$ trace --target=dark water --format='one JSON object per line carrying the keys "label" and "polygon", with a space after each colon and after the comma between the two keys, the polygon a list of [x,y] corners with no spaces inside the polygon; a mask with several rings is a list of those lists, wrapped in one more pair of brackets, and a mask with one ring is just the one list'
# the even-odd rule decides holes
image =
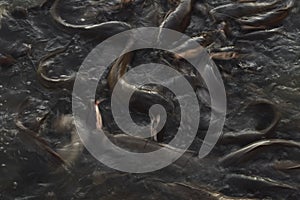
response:
{"label": "dark water", "polygon": [[[11,63],[1,63],[0,74],[0,199],[220,199],[224,198],[285,199],[300,199],[300,169],[284,170],[275,170],[274,164],[284,160],[299,164],[300,152],[299,147],[275,145],[271,148],[261,148],[246,160],[225,166],[221,165],[219,159],[226,155],[262,138],[256,139],[250,142],[239,140],[225,144],[218,144],[207,158],[200,160],[194,159],[187,165],[173,165],[161,170],[147,174],[126,174],[108,168],[97,161],[84,149],[68,170],[62,168],[30,138],[25,137],[15,125],[15,120],[18,116],[24,124],[46,141],[53,150],[58,149],[68,143],[70,135],[58,130],[54,123],[54,119],[61,115],[71,113],[71,93],[68,89],[58,88],[50,89],[43,86],[37,78],[37,67],[39,60],[50,52],[68,45],[67,50],[51,60],[47,75],[53,77],[71,74],[77,70],[88,53],[99,41],[93,36],[83,36],[66,30],[55,23],[49,13],[50,1],[42,7],[38,7],[42,1],[1,1],[0,14],[4,13],[1,20],[0,39],[0,54],[5,56],[10,55],[16,60]],[[280,28],[280,33],[272,34],[266,38],[239,39],[237,37],[247,33],[239,31],[236,24],[231,24],[234,34],[224,42],[217,38],[210,50],[231,46],[241,50],[248,56],[228,61],[215,61],[222,74],[228,100],[228,114],[223,133],[267,128],[274,116],[271,108],[261,105],[244,110],[247,105],[262,99],[275,106],[282,117],[277,126],[268,137],[300,142],[300,38],[299,5],[297,1],[286,19],[276,25]],[[168,11],[177,6],[166,1],[136,1],[133,5],[112,11],[118,2],[72,0],[67,2],[62,2],[59,11],[62,17],[75,24],[89,24],[115,20],[125,21],[135,27],[159,25]],[[190,24],[185,32],[188,36],[194,36],[202,32],[217,30],[218,26],[204,11],[232,1],[196,1]],[[105,101],[102,107],[104,123],[113,131],[114,123],[110,121],[109,102]],[[199,137],[191,148],[198,148],[203,133],[199,131]],[[177,182],[195,186],[198,190],[173,184]],[[21,112],[19,107],[25,100],[29,101]],[[138,115],[137,121],[144,122],[148,120]],[[135,59],[136,65],[145,59]],[[166,132],[174,131],[169,127]],[[198,192],[201,187],[205,192]]]}

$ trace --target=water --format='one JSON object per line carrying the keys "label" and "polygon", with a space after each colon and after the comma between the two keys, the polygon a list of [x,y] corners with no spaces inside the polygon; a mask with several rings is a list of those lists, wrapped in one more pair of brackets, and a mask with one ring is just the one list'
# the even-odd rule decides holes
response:
{"label": "water", "polygon": [[[276,161],[292,160],[299,163],[300,148],[282,147],[264,150],[254,155],[249,161],[236,166],[223,167],[219,165],[218,159],[227,154],[246,145],[244,144],[217,145],[208,158],[182,168],[174,166],[148,174],[141,175],[121,173],[107,168],[93,158],[87,151],[83,151],[68,172],[59,168],[52,159],[29,139],[24,138],[15,124],[15,119],[19,115],[25,125],[33,130],[50,144],[54,150],[70,141],[69,135],[58,131],[52,121],[59,115],[71,113],[71,94],[68,90],[58,89],[47,89],[37,80],[36,69],[39,60],[50,51],[58,49],[73,41],[66,52],[51,60],[48,75],[52,77],[70,74],[78,69],[82,61],[95,44],[88,38],[67,32],[57,25],[51,18],[48,11],[50,7],[29,9],[41,4],[44,1],[0,1],[0,18],[2,23],[0,31],[0,53],[10,54],[17,60],[14,65],[0,67],[0,182],[0,199],[118,199],[127,197],[127,199],[148,199],[153,198],[168,199],[189,198],[187,190],[180,187],[175,191],[163,184],[156,183],[153,179],[159,179],[167,183],[180,182],[208,187],[210,191],[217,191],[232,197],[266,198],[275,199],[296,199],[300,197],[299,187],[300,183],[299,170],[284,172],[274,170],[272,166]],[[239,109],[248,103],[262,98],[273,102],[278,108],[282,117],[272,137],[300,141],[300,40],[299,5],[297,1],[295,7],[283,22],[282,34],[276,34],[268,39],[246,41],[230,39],[227,46],[233,45],[246,51],[247,57],[237,60],[216,62],[222,72],[228,99],[228,120],[224,132],[255,126],[255,113],[240,116],[240,120],[230,121],[230,119],[239,119]],[[73,23],[95,23],[112,20],[123,20],[138,27],[148,23],[156,25],[156,21],[142,19],[144,9],[157,6],[146,0],[144,4],[139,1],[135,6],[127,8],[121,12],[113,11],[112,6],[117,5],[117,1],[110,2],[100,1],[75,1],[63,2],[61,9],[62,17]],[[194,10],[190,26],[185,33],[192,36],[204,31],[215,30],[216,26],[209,17]],[[239,187],[243,181],[233,178],[237,174],[269,178],[296,187],[296,189],[289,189],[262,184],[262,188],[251,186],[251,181]],[[28,14],[11,15],[17,5],[28,9]],[[105,102],[102,108],[104,119],[110,119],[109,103]],[[162,17],[172,7],[158,1]],[[20,114],[18,106],[29,98],[30,102]],[[220,5],[224,1],[208,1],[209,7]],[[105,122],[113,129],[113,122]],[[145,59],[137,59],[137,64]],[[178,194],[186,194],[183,198]],[[45,122],[40,121],[46,116]]]}

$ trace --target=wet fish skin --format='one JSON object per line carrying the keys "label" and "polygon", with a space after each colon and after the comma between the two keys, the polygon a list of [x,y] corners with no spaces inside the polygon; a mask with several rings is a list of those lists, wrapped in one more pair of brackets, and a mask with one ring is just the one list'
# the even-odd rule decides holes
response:
{"label": "wet fish skin", "polygon": [[60,0],[54,0],[54,1],[50,9],[50,14],[54,21],[63,28],[68,30],[71,31],[80,32],[85,35],[90,36],[95,36],[98,38],[104,39],[115,34],[131,29],[131,27],[128,23],[119,21],[110,21],[97,24],[82,25],[78,25],[69,23],[63,19],[62,19],[58,13],[58,7]]}
{"label": "wet fish skin", "polygon": [[65,135],[68,134],[70,135],[70,142],[60,148],[56,149],[56,151],[64,161],[68,167],[71,167],[75,162],[82,152],[84,148],[80,138],[77,132],[74,124],[73,117],[72,115],[60,115],[60,116],[56,118],[53,122],[53,128],[58,132]]}
{"label": "wet fish skin", "polygon": [[44,157],[44,156],[49,159],[54,166],[59,166],[57,167],[65,166],[65,164],[66,164],[64,160],[58,153],[53,150],[45,140],[37,136],[34,132],[30,130],[22,124],[22,122],[18,120],[17,119],[15,123],[19,130],[20,136],[23,142],[24,142],[30,145],[32,149],[33,148],[37,150],[35,152],[39,154]]}
{"label": "wet fish skin", "polygon": [[300,163],[295,161],[278,161],[274,163],[273,166],[274,169],[282,171],[293,171],[300,170]]}
{"label": "wet fish skin", "polygon": [[66,51],[66,47],[59,49],[52,52],[46,55],[42,58],[40,60],[37,67],[37,77],[41,84],[46,87],[49,88],[66,88],[71,90],[73,86],[75,79],[76,75],[74,74],[71,75],[65,78],[51,78],[47,76],[46,75],[46,68],[45,70],[46,65],[45,63],[50,59],[65,51]]}
{"label": "wet fish skin", "polygon": [[260,26],[267,28],[269,28],[273,27],[277,25],[289,15],[288,11],[284,10],[278,10],[274,12],[273,11],[260,16],[250,18],[246,19],[241,19],[237,20],[238,22],[244,26],[251,26],[255,27]]}
{"label": "wet fish skin", "polygon": [[154,180],[149,179],[144,182],[149,189],[156,193],[157,192],[159,191],[163,196],[167,196],[170,198],[174,195],[176,195],[176,198],[181,199],[196,199],[217,200],[238,200],[236,199],[245,200],[250,200],[250,198],[238,198],[226,196],[209,188],[203,186],[193,185],[189,183],[179,182],[166,182],[159,179],[152,179]]}
{"label": "wet fish skin", "polygon": [[183,59],[194,58],[200,55],[201,55],[202,52],[206,50],[201,46],[198,47],[193,49],[190,49],[176,54],[174,55],[175,59],[179,59],[177,60]]}
{"label": "wet fish skin", "polygon": [[221,144],[237,144],[242,145],[249,144],[249,142],[253,142],[258,140],[262,138],[265,135],[261,133],[261,132],[253,130],[240,130],[242,131],[232,132],[228,132],[223,135],[219,142]]}
{"label": "wet fish skin", "polygon": [[[134,52],[129,52],[119,57],[110,70],[108,77],[108,85],[112,93],[115,85],[119,80],[125,92],[130,91],[134,91],[134,98],[131,99],[130,104],[135,106],[132,107],[134,110],[143,113],[148,113],[148,109],[154,103],[158,103],[164,106],[166,109],[171,110],[175,107],[173,102],[160,91],[147,88],[148,87],[139,87],[130,84],[126,82],[127,81],[121,78],[126,72],[130,63],[134,56]],[[120,101],[122,101],[122,94],[116,94],[117,99],[119,97]]]}
{"label": "wet fish skin", "polygon": [[226,167],[228,166],[237,165],[241,163],[247,159],[249,159],[251,153],[254,153],[255,151],[263,149],[267,147],[274,146],[284,146],[291,147],[300,148],[300,142],[295,141],[291,140],[277,139],[270,139],[268,140],[261,140],[246,146],[238,150],[228,154],[220,159],[219,161],[221,165]]}
{"label": "wet fish skin", "polygon": [[230,60],[239,59],[244,56],[241,56],[243,55],[238,53],[238,52],[233,51],[229,51],[227,52],[214,52],[210,53],[210,57],[214,60],[221,60],[226,61]]}
{"label": "wet fish skin", "polygon": [[8,67],[14,64],[16,61],[11,55],[5,54],[0,53],[0,67]]}
{"label": "wet fish skin", "polygon": [[161,23],[160,27],[162,28],[166,28],[174,30],[181,32],[184,32],[187,27],[189,26],[191,17],[192,10],[193,8],[194,0],[181,0],[179,4],[175,10],[169,14],[165,20]]}
{"label": "wet fish skin", "polygon": [[108,82],[108,87],[109,85],[110,90],[114,90],[113,89],[115,85],[118,81],[126,72],[128,68],[128,66],[132,60],[134,55],[133,52],[128,52],[130,53],[127,53],[118,58],[111,68],[109,74],[107,78]]}
{"label": "wet fish skin", "polygon": [[241,174],[231,174],[226,176],[226,181],[227,181],[229,185],[240,188],[241,189],[249,191],[256,191],[258,190],[264,192],[273,192],[270,190],[282,190],[280,189],[287,190],[297,190],[299,189],[295,186],[294,186],[284,183],[268,178],[261,177],[257,176],[249,176]]}
{"label": "wet fish skin", "polygon": [[271,37],[275,35],[281,35],[285,36],[284,32],[283,31],[282,27],[277,28],[269,29],[260,30],[252,32],[239,35],[234,36],[236,39],[241,40],[263,40]]}
{"label": "wet fish skin", "polygon": [[255,16],[250,17],[243,19],[237,19],[237,22],[243,25],[250,26],[262,26],[266,28],[268,28],[276,26],[281,22],[287,17],[288,17],[290,11],[294,6],[294,1],[292,0],[290,0],[288,4],[283,8],[275,9],[277,10],[272,11],[262,14]]}
{"label": "wet fish skin", "polygon": [[258,141],[259,139],[268,138],[272,136],[273,136],[274,129],[275,129],[280,121],[281,117],[281,114],[278,109],[273,103],[269,101],[264,99],[261,99],[256,101],[252,102],[245,107],[244,109],[255,106],[264,106],[264,107],[268,106],[271,108],[272,116],[273,116],[272,120],[268,126],[266,128],[259,130],[255,128],[255,130],[251,130],[247,129],[239,131],[234,131],[226,133],[223,135],[220,141],[221,144],[226,144],[230,143],[243,145],[241,144],[248,144],[251,142]]}
{"label": "wet fish skin", "polygon": [[[172,50],[172,52],[176,52],[177,53],[173,56],[177,59],[188,58],[192,58],[199,55],[204,49],[203,47],[205,47],[213,43],[214,39],[215,32],[204,32],[199,35],[191,38],[186,41],[182,44]],[[195,43],[199,43],[199,46],[193,49],[191,49],[191,46],[194,46]]]}
{"label": "wet fish skin", "polygon": [[216,20],[214,21],[220,21],[224,20],[240,18],[240,17],[245,16],[251,15],[270,10],[276,7],[276,5],[281,1],[279,0],[275,0],[275,1],[268,3],[252,3],[254,2],[246,3],[232,3],[219,6],[215,8],[210,11],[210,15]]}
{"label": "wet fish skin", "polygon": [[[48,142],[43,139],[43,138],[39,137],[36,133],[25,126],[24,125],[20,119],[20,114],[30,102],[30,101],[29,97],[18,106],[18,113],[15,122],[16,127],[20,130],[20,137],[24,143],[30,145],[30,147],[34,149],[37,154],[39,154],[44,157],[49,159],[54,166],[59,167],[66,169],[66,164],[63,158],[49,146]],[[45,115],[44,118],[39,121],[39,126],[42,126],[41,125],[48,115]]]}
{"label": "wet fish skin", "polygon": [[[39,137],[37,133],[25,126],[20,119],[20,114],[26,107],[30,103],[30,99],[28,98],[18,106],[18,114],[15,120],[15,124],[20,131],[20,136],[23,141],[31,146],[35,151],[35,152],[39,154],[51,162],[54,166],[56,172],[69,171],[69,169],[74,163],[79,156],[83,149],[83,145],[80,139],[78,134],[77,134],[75,125],[73,121],[73,115],[61,115],[54,119],[52,123],[52,127],[57,133],[64,134],[70,134],[70,142],[66,145],[64,145],[60,148],[55,150],[50,146],[46,140],[41,137]],[[39,128],[48,116],[48,112],[43,118],[39,120]]]}

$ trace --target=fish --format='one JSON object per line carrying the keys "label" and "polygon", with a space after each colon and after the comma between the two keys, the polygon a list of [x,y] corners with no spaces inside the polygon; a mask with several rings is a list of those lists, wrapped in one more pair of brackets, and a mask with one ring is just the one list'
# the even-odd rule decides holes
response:
{"label": "fish", "polygon": [[224,133],[222,137],[219,142],[219,144],[237,144],[239,145],[248,144],[251,142],[257,141],[258,140],[264,137],[264,134],[259,131],[255,130],[254,130],[244,129],[246,130],[234,131]]}
{"label": "fish", "polygon": [[108,85],[111,91],[114,87],[120,78],[125,74],[128,69],[128,65],[129,65],[133,58],[134,54],[133,52],[129,52],[119,57],[114,63],[110,70],[109,74],[107,78],[108,82]]}
{"label": "fish", "polygon": [[0,66],[3,67],[8,67],[14,64],[15,62],[16,64],[16,61],[12,56],[8,54],[4,54],[0,53]]}
{"label": "fish", "polygon": [[17,18],[22,19],[27,18],[28,16],[28,9],[23,7],[17,6],[11,11],[11,15]]}
{"label": "fish", "polygon": [[[53,130],[57,133],[64,135],[69,134],[70,141],[66,144],[61,145],[56,145],[57,149],[53,149],[46,140],[41,137],[36,133],[32,130],[25,126],[20,119],[20,114],[25,107],[30,103],[30,99],[28,97],[24,102],[19,105],[18,110],[18,114],[15,120],[15,124],[20,131],[20,135],[23,141],[30,144],[31,148],[35,149],[35,153],[39,154],[45,158],[47,158],[54,167],[56,172],[63,170],[69,171],[84,148],[82,143],[77,133],[76,129],[72,115],[63,115],[58,116],[53,120],[51,125]],[[43,123],[48,116],[48,112],[46,115],[39,120],[39,127]]]}
{"label": "fish", "polygon": [[98,100],[96,101],[94,107],[95,105],[95,111],[96,111],[95,115],[96,119],[96,127],[98,130],[102,130],[103,126],[103,122],[102,117],[99,107],[99,106],[103,100],[102,101]]}
{"label": "fish", "polygon": [[95,36],[95,35],[99,38],[104,39],[115,34],[131,29],[131,25],[125,22],[117,21],[110,21],[97,24],[78,25],[69,23],[66,20],[62,19],[58,12],[58,7],[60,0],[54,0],[54,1],[49,11],[52,18],[57,24],[64,28],[66,28],[71,31],[80,32],[86,35],[91,36],[89,35]]}
{"label": "fish", "polygon": [[229,166],[236,165],[240,164],[245,161],[248,160],[251,155],[251,153],[254,153],[265,148],[275,146],[285,146],[289,147],[300,148],[300,142],[295,141],[291,140],[277,139],[270,139],[268,140],[261,140],[254,143],[248,145],[240,149],[228,154],[220,159],[219,160],[220,164],[223,166]]}
{"label": "fish", "polygon": [[121,4],[126,4],[124,5],[129,4],[130,4],[134,2],[136,0],[121,0],[121,2],[120,0]]}
{"label": "fish", "polygon": [[[267,100],[262,99],[255,102],[253,102],[247,105],[244,109],[245,110],[250,108],[251,107],[256,106],[258,110],[260,106],[267,107],[267,105],[270,109],[273,117],[271,121],[268,125],[268,126],[262,129],[258,129],[255,126],[253,130],[249,129],[248,128],[243,130],[237,131],[233,131],[225,133],[223,135],[219,142],[219,143],[224,144],[229,144],[227,143],[236,144],[248,144],[255,141],[259,140],[259,139],[271,137],[274,130],[277,126],[280,121],[281,117],[281,114],[276,106],[272,103]],[[256,113],[256,110],[252,111]]]}
{"label": "fish", "polygon": [[[131,105],[135,105],[131,108],[134,110],[143,113],[148,113],[150,106],[154,105],[154,104],[158,103],[162,105],[169,110],[173,110],[175,106],[171,99],[165,95],[163,92],[158,89],[153,89],[153,87],[145,86],[138,86],[130,84],[123,79],[122,77],[126,72],[130,63],[134,56],[134,52],[129,52],[119,57],[113,65],[110,70],[107,78],[110,91],[112,93],[115,86],[117,82],[120,82],[122,88],[124,92],[133,91],[135,96],[131,98],[130,103]],[[121,101],[124,94],[120,93],[115,95],[116,98]]]}
{"label": "fish", "polygon": [[67,133],[70,137],[70,141],[66,144],[61,147],[60,147],[55,150],[64,161],[65,165],[69,168],[73,166],[78,158],[82,152],[84,148],[83,144],[78,134],[77,133],[76,128],[74,124],[74,120],[72,114],[66,115],[63,114],[54,119],[52,123],[53,130],[61,134],[67,135]]}
{"label": "fish", "polygon": [[7,4],[1,3],[0,4],[0,30],[2,25],[2,23],[1,21],[3,20],[1,19],[5,17],[8,16],[8,12],[9,6]]}
{"label": "fish", "polygon": [[93,172],[92,177],[94,186],[95,185],[100,185],[104,184],[108,181],[115,178],[120,178],[128,175],[125,173],[115,172],[111,172],[95,171],[97,172]]}
{"label": "fish", "polygon": [[163,9],[159,2],[157,1],[144,1],[143,6],[143,12],[144,14],[142,18],[140,18],[138,22],[139,26],[146,27],[157,27],[161,24],[163,16]]}
{"label": "fish", "polygon": [[[17,110],[18,110],[17,115],[14,121],[17,128],[20,130],[19,135],[22,140],[25,144],[29,145],[30,148],[34,150],[34,152],[46,159],[55,169],[56,170],[60,170],[69,171],[68,164],[64,158],[50,146],[48,142],[37,134],[36,132],[30,129],[24,125],[20,118],[20,113],[24,112],[23,111],[30,102],[30,98],[26,98],[20,105],[19,103]],[[48,117],[49,113],[45,113],[45,115],[39,119],[38,124],[38,129],[46,119]]]}
{"label": "fish", "polygon": [[15,63],[17,58],[24,56],[28,56],[31,54],[31,50],[32,46],[31,44],[24,43],[24,41],[15,40],[11,40],[5,37],[1,36],[0,41],[1,50],[0,53],[3,60],[4,58],[4,62],[10,61],[9,62],[13,61],[13,63]]}
{"label": "fish", "polygon": [[161,122],[162,121],[161,118],[160,114],[150,114],[151,126],[150,125],[151,138],[156,142],[163,142],[163,133],[165,130],[161,129],[163,130],[158,131],[157,129],[159,129],[159,125]]}
{"label": "fish", "polygon": [[262,2],[258,2],[238,3],[231,3],[219,6],[215,8],[210,11],[210,14],[216,22],[218,21],[222,21],[230,19],[234,19],[263,12],[270,10],[276,7],[279,2],[282,2],[279,0],[275,0],[277,1],[267,2],[269,3]]}
{"label": "fish", "polygon": [[48,60],[62,53],[67,50],[65,49],[68,47],[62,47],[64,48],[57,49],[41,58],[38,64],[37,69],[37,77],[40,83],[47,88],[61,88],[72,89],[73,87],[76,76],[76,74],[75,73],[66,77],[62,78],[51,78],[46,75],[46,64]]}
{"label": "fish", "polygon": [[221,60],[226,61],[230,60],[239,59],[242,57],[243,57],[243,55],[238,53],[239,52],[232,51],[228,51],[226,52],[211,52],[210,54],[210,58],[214,60]]}
{"label": "fish", "polygon": [[[165,156],[177,154],[181,157],[172,164],[178,168],[184,168],[190,162],[194,163],[195,166],[198,162],[197,152],[189,150],[185,150],[171,146],[167,144],[160,143],[147,139],[132,136],[128,134],[121,132],[110,132],[106,129],[101,129],[101,133],[97,128],[90,129],[89,122],[77,120],[76,123],[77,125],[85,130],[91,130],[91,134],[86,135],[91,135],[105,134],[106,138],[102,139],[100,145],[104,145],[109,142],[113,143],[115,145],[119,148],[126,150],[126,151],[143,153],[155,151],[159,150],[163,148],[166,150],[162,153],[166,154]],[[94,113],[92,113],[94,120],[92,119],[93,122],[98,120],[100,115],[102,115],[97,105],[97,107],[92,108]],[[108,159],[112,156],[115,156],[114,151],[107,151],[103,152]],[[76,130],[73,122],[70,129]],[[68,164],[67,160],[70,159],[68,155],[65,159]],[[120,159],[124,159],[121,156]],[[57,126],[54,124],[55,128]],[[76,157],[70,156],[74,158]],[[86,127],[89,126],[89,128]]]}
{"label": "fish", "polygon": [[160,27],[162,28],[166,28],[181,32],[184,32],[189,25],[193,8],[194,0],[181,0],[179,4],[173,12],[171,12],[161,24]]}
{"label": "fish", "polygon": [[183,182],[166,182],[162,180],[158,179],[146,179],[144,182],[145,185],[155,193],[159,192],[161,196],[168,196],[169,199],[187,199],[185,200],[192,199],[196,199],[217,200],[238,200],[236,199],[245,200],[251,200],[249,199],[255,200],[252,198],[230,197],[223,194],[205,186],[197,185],[189,183]]}
{"label": "fish", "polygon": [[281,8],[262,14],[245,18],[237,19],[237,22],[244,26],[250,26],[254,27],[261,26],[266,28],[270,28],[276,26],[288,16],[290,11],[294,6],[294,1],[292,0],[290,0],[288,4],[283,8]]}
{"label": "fish", "polygon": [[265,29],[251,32],[234,36],[236,39],[243,40],[263,40],[271,37],[275,35],[281,35],[286,36],[284,32],[283,31],[282,27],[276,27],[278,28],[269,29]]}
{"label": "fish", "polygon": [[245,190],[249,192],[259,191],[266,192],[275,192],[270,190],[297,190],[299,189],[295,186],[291,185],[281,182],[268,178],[264,177],[254,176],[249,176],[241,174],[231,174],[226,176],[226,182],[232,187],[238,188],[242,190]]}
{"label": "fish", "polygon": [[256,2],[256,0],[234,0],[239,3],[243,3]]}
{"label": "fish", "polygon": [[185,59],[194,58],[198,56],[204,51],[207,51],[203,48],[205,47],[200,46],[199,47],[192,49],[187,50],[180,53],[177,53],[174,55],[175,59],[181,60],[179,59]]}
{"label": "fish", "polygon": [[23,142],[24,143],[30,145],[30,148],[34,149],[35,153],[43,157],[50,162],[53,166],[58,167],[62,167],[62,169],[67,169],[65,161],[58,153],[53,150],[50,146],[44,139],[40,137],[33,131],[24,126],[22,122],[18,119],[17,120],[16,118],[15,123],[18,129],[20,130],[19,135]]}
{"label": "fish", "polygon": [[[173,147],[167,144],[159,143],[161,141],[153,141],[146,139],[135,137],[122,133],[117,133],[111,134],[113,133],[106,132],[106,135],[110,141],[117,145],[119,147],[130,150],[130,151],[147,152],[159,150],[159,149],[164,148],[171,153],[176,153],[185,154],[176,162],[179,162],[183,160],[187,161],[192,157],[196,158],[197,153],[193,151],[188,150],[184,150]],[[103,123],[98,120],[102,118],[101,113],[98,106],[95,106],[95,115],[94,115],[96,123]],[[104,130],[101,128],[102,131],[106,131]]]}
{"label": "fish", "polygon": [[285,171],[292,171],[296,170],[299,171],[300,169],[300,162],[294,161],[278,161],[273,164],[273,168],[277,170],[283,171],[287,172]]}
{"label": "fish", "polygon": [[[174,58],[179,60],[183,58],[193,58],[197,56],[203,51],[204,51],[204,48],[213,43],[214,37],[213,38],[214,33],[212,32],[204,32],[197,36],[195,36],[189,39],[182,44],[178,45],[179,46],[173,49],[172,48],[172,52],[176,52],[176,55],[175,53]],[[199,46],[194,48],[190,48],[193,47],[198,43],[199,43]]]}

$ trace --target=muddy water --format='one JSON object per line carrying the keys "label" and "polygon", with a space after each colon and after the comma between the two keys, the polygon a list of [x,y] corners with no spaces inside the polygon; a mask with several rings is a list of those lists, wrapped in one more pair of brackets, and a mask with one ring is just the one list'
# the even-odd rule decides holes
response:
{"label": "muddy water", "polygon": [[[233,46],[247,55],[239,59],[216,62],[222,74],[226,89],[228,101],[228,115],[223,134],[259,131],[271,124],[273,116],[271,108],[263,106],[246,109],[248,105],[263,99],[276,107],[281,119],[271,133],[252,140],[236,140],[225,144],[219,143],[208,157],[202,160],[192,159],[189,164],[174,165],[152,173],[141,175],[121,173],[105,167],[84,150],[68,169],[64,168],[32,138],[26,136],[23,131],[16,127],[15,122],[17,117],[39,137],[46,141],[50,148],[54,150],[70,142],[70,136],[53,124],[58,115],[71,114],[71,91],[63,88],[47,88],[37,79],[37,68],[39,60],[49,53],[66,46],[66,51],[49,60],[47,75],[55,78],[69,75],[77,71],[86,55],[101,41],[94,35],[81,35],[74,31],[66,30],[53,21],[49,13],[51,1],[45,3],[42,7],[37,6],[45,1],[0,1],[0,17],[1,21],[0,38],[0,52],[5,58],[6,62],[1,62],[0,77],[0,199],[159,199],[221,199],[223,195],[227,198],[286,199],[300,199],[300,181],[299,168],[289,169],[282,163],[288,161],[295,165],[299,164],[300,152],[299,147],[276,144],[244,155],[245,160],[224,166],[221,158],[254,142],[265,138],[290,140],[300,142],[300,42],[299,5],[297,1],[287,18],[278,24],[280,31],[265,38],[258,36],[248,39],[240,38],[247,33],[239,31],[238,24],[232,23],[232,36],[223,41],[218,37],[214,38],[215,43],[210,50]],[[59,12],[63,18],[74,24],[91,24],[114,20],[126,22],[134,27],[149,26],[159,26],[170,9],[174,9],[177,5],[161,1],[137,1],[132,5],[119,8],[118,1],[85,1],[74,0],[66,2],[62,1]],[[208,10],[233,1],[227,1],[196,1],[190,24],[185,32],[188,36],[194,36],[202,32],[217,30],[218,26],[208,15]],[[113,133],[117,130],[111,118],[109,101],[105,101],[101,107],[105,126]],[[138,52],[141,58],[134,61],[136,66],[145,60],[150,62],[156,58],[146,57],[144,52]],[[199,130],[198,137],[190,149],[198,149],[204,130]],[[135,121],[143,123],[150,121],[143,115],[136,114]],[[195,186],[198,190],[174,184],[175,181]],[[174,128],[166,126],[166,134],[173,132]],[[104,96],[109,93],[105,86],[101,91]],[[8,54],[14,58],[7,62]],[[199,188],[206,192],[199,193]]]}

